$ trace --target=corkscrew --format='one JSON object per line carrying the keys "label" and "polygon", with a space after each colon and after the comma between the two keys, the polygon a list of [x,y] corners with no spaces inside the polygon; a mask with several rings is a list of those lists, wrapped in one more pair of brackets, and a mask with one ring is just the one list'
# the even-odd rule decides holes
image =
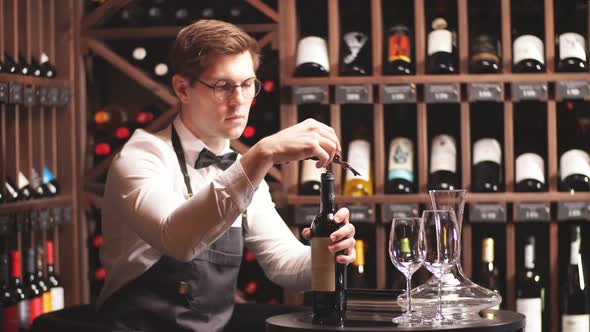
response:
{"label": "corkscrew", "polygon": [[[360,176],[361,174],[352,167],[351,167],[349,163],[344,160],[343,159],[340,154],[335,154],[333,158],[332,162],[337,164],[341,166],[346,169],[350,170],[355,176]],[[317,161],[320,159],[317,157],[310,157],[305,159],[309,160],[313,160]],[[331,163],[327,166],[330,167]]]}

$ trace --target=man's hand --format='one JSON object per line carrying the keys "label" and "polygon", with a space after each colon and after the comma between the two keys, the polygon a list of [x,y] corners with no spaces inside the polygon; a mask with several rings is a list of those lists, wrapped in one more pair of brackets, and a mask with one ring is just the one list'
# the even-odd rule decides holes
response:
{"label": "man's hand", "polygon": [[[342,227],[330,235],[330,244],[327,248],[332,252],[337,252],[342,250],[346,250],[346,254],[337,256],[336,259],[338,263],[345,264],[353,263],[356,259],[355,242],[354,236],[355,234],[355,228],[349,221],[349,210],[346,208],[340,208],[334,216],[334,221],[337,223],[345,223]],[[302,234],[305,239],[310,240],[311,236],[311,229],[308,227],[302,230]]]}

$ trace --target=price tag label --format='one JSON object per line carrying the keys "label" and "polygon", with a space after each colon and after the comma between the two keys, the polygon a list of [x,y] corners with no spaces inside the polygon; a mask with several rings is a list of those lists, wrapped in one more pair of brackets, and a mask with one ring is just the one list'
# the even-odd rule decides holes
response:
{"label": "price tag label", "polygon": [[13,229],[10,216],[5,215],[1,215],[0,218],[0,235],[11,235]]}
{"label": "price tag label", "polygon": [[470,205],[470,222],[507,222],[507,211],[505,203],[474,203]]}
{"label": "price tag label", "polygon": [[41,106],[45,106],[47,107],[51,106],[51,104],[49,98],[49,89],[46,87],[39,87],[38,91],[39,97],[39,102]]}
{"label": "price tag label", "polygon": [[502,102],[504,98],[504,87],[502,83],[469,83],[468,86],[469,101],[489,101]]}
{"label": "price tag label", "polygon": [[15,227],[17,232],[22,232],[25,230],[26,220],[25,215],[22,213],[17,213],[16,216],[15,223]]}
{"label": "price tag label", "polygon": [[363,223],[373,223],[373,210],[370,206],[362,205],[350,205],[346,206],[350,212],[350,222]]}
{"label": "price tag label", "polygon": [[395,85],[383,85],[381,91],[383,102],[384,104],[407,103],[415,103],[417,99],[416,96],[416,88],[415,84],[397,84]]}
{"label": "price tag label", "polygon": [[60,90],[59,98],[58,102],[58,106],[63,107],[64,107],[69,103],[71,95],[70,93],[70,89],[68,88],[64,88]]}
{"label": "price tag label", "polygon": [[39,216],[39,226],[41,230],[48,230],[49,228],[49,211],[46,209],[44,209],[40,211]]}
{"label": "price tag label", "polygon": [[23,100],[23,88],[22,84],[18,83],[10,83],[9,86],[9,103],[12,104],[22,104]]}
{"label": "price tag label", "polygon": [[566,99],[575,99],[590,100],[590,81],[561,81],[556,83],[556,99],[560,101]]}
{"label": "price tag label", "polygon": [[70,207],[64,207],[63,210],[63,224],[66,225],[71,225],[73,221],[72,218],[72,208]]}
{"label": "price tag label", "polygon": [[550,203],[546,202],[542,202],[538,203],[516,203],[516,221],[527,221],[550,222]]}
{"label": "price tag label", "polygon": [[49,87],[48,97],[50,106],[59,106],[59,97],[60,93],[58,88],[54,87],[50,88]]}
{"label": "price tag label", "polygon": [[5,103],[5,104],[9,102],[9,94],[8,96],[9,90],[8,83],[4,82],[0,82],[0,103]]}
{"label": "price tag label", "polygon": [[538,82],[522,83],[512,83],[512,97],[514,101],[528,100],[539,101],[543,101],[547,100],[548,88],[546,82]]}
{"label": "price tag label", "polygon": [[293,103],[296,104],[321,103],[326,103],[328,94],[328,85],[319,85],[317,86],[297,86],[293,87]]}
{"label": "price tag label", "polygon": [[409,203],[405,204],[401,203],[384,203],[383,206],[383,213],[384,223],[391,223],[394,218],[399,218],[418,217],[419,212],[418,203]]}
{"label": "price tag label", "polygon": [[23,100],[23,102],[24,106],[28,107],[32,107],[37,105],[37,101],[35,88],[34,87],[29,85],[24,87]]}
{"label": "price tag label", "polygon": [[364,104],[372,102],[372,85],[336,85],[335,88],[335,99],[336,103],[341,104]]}
{"label": "price tag label", "polygon": [[425,98],[427,103],[458,103],[460,100],[460,84],[425,84],[426,92]]}
{"label": "price tag label", "polygon": [[62,225],[63,223],[63,208],[59,207],[54,207],[51,212],[53,219],[53,224],[56,226]]}
{"label": "price tag label", "polygon": [[319,212],[319,205],[298,205],[294,207],[294,219],[296,225],[305,225],[309,226],[313,221]]}
{"label": "price tag label", "polygon": [[590,202],[558,202],[558,220],[562,221],[573,220],[590,220]]}

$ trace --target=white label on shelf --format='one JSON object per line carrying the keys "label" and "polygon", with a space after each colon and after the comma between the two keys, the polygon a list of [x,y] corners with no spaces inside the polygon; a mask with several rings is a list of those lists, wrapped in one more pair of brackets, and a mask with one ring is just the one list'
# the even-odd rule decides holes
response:
{"label": "white label on shelf", "polygon": [[403,137],[397,137],[391,141],[389,155],[388,176],[388,180],[399,178],[404,179],[410,182],[414,182],[413,169],[413,145],[410,139]]}
{"label": "white label on shelf", "polygon": [[516,162],[515,182],[517,183],[525,179],[533,179],[537,180],[542,183],[545,183],[544,166],[544,161],[542,157],[537,154],[533,153],[524,153],[517,157]]}
{"label": "white label on shelf", "polygon": [[477,164],[484,161],[489,161],[502,165],[502,152],[501,147],[499,143],[496,139],[490,138],[483,138],[478,140],[474,143],[473,150],[473,165]]}
{"label": "white label on shelf", "polygon": [[369,141],[361,139],[350,141],[349,146],[347,160],[351,166],[361,174],[359,177],[355,176],[351,171],[347,170],[346,177],[346,181],[354,179],[361,179],[367,181],[369,181],[370,164],[371,146]]}
{"label": "white label on shelf", "polygon": [[573,174],[581,174],[590,177],[590,157],[587,152],[577,149],[572,149],[562,154],[560,161],[560,179],[562,180],[567,177]]}
{"label": "white label on shelf", "polygon": [[63,309],[64,307],[64,291],[63,287],[56,287],[50,289],[51,297],[52,310],[54,311]]}
{"label": "white label on shelf", "polygon": [[325,39],[315,36],[309,36],[301,39],[298,44],[296,58],[296,67],[302,64],[307,63],[316,63],[323,67],[326,71],[330,70],[327,45]]}
{"label": "white label on shelf", "polygon": [[430,165],[430,174],[440,170],[444,170],[452,172],[456,172],[456,146],[455,139],[451,136],[442,134],[437,136],[433,138],[432,145]]}
{"label": "white label on shelf", "polygon": [[303,160],[302,163],[301,184],[310,181],[316,182],[320,182],[321,180],[321,175],[322,169],[315,166],[317,162],[318,161],[312,160]]}
{"label": "white label on shelf", "polygon": [[561,60],[568,58],[577,58],[583,61],[586,61],[586,49],[585,40],[583,36],[577,33],[569,32],[568,33],[564,33],[559,36],[559,56]]}
{"label": "white label on shelf", "polygon": [[545,63],[544,56],[544,46],[543,41],[536,36],[532,35],[523,35],[514,40],[514,56],[513,63],[516,64],[525,59],[534,59],[538,61],[543,64]]}
{"label": "white label on shelf", "polygon": [[571,332],[590,331],[590,314],[584,314],[582,315],[562,315],[562,332]]}
{"label": "white label on shelf", "polygon": [[526,331],[542,331],[542,298],[517,298],[516,301],[516,311],[526,316]]}
{"label": "white label on shelf", "polygon": [[328,248],[330,241],[329,237],[313,237],[311,240],[312,262],[312,291],[335,291],[335,263],[334,254],[328,250]]}
{"label": "white label on shelf", "polygon": [[452,53],[452,48],[453,42],[452,33],[448,30],[444,29],[432,30],[428,35],[428,56],[438,52],[443,52]]}

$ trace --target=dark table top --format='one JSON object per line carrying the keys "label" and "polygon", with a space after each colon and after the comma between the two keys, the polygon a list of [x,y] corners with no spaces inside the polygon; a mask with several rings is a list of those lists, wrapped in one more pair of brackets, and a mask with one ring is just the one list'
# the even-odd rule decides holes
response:
{"label": "dark table top", "polygon": [[428,331],[447,331],[470,332],[482,331],[497,332],[512,332],[524,330],[525,324],[525,316],[515,312],[499,310],[483,310],[481,316],[490,318],[484,318],[479,322],[475,323],[450,326],[428,327],[399,327],[391,322],[365,321],[347,321],[344,327],[317,325],[311,323],[311,312],[302,312],[286,314],[271,317],[266,320],[267,332],[316,331],[343,331],[352,332],[357,331],[361,332],[374,331],[413,331],[417,332]]}

